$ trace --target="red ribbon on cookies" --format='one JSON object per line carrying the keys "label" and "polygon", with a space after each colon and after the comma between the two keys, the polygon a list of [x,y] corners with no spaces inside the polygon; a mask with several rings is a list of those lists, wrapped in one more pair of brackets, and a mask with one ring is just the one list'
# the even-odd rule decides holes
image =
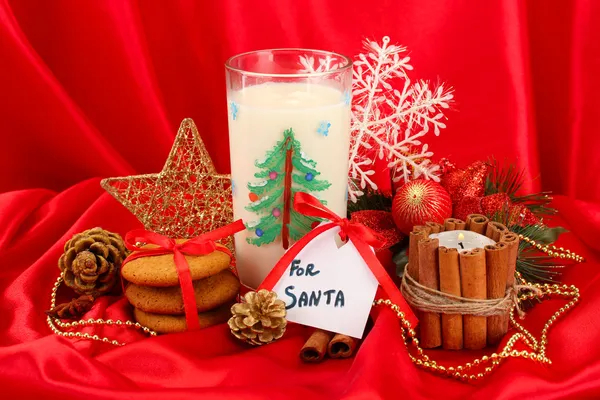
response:
{"label": "red ribbon on cookies", "polygon": [[391,301],[397,305],[413,326],[417,324],[417,319],[398,289],[375,255],[370,246],[377,248],[382,247],[382,242],[372,230],[360,223],[353,222],[345,218],[340,217],[326,207],[315,197],[307,193],[299,192],[294,197],[294,209],[303,215],[321,218],[330,221],[313,229],[294,244],[278,262],[258,288],[272,290],[296,256],[308,243],[322,233],[335,227],[340,227],[339,235],[343,241],[350,240],[353,244]]}
{"label": "red ribbon on cookies", "polygon": [[[241,219],[232,223],[179,244],[175,240],[159,234],[141,229],[128,232],[125,238],[125,243],[128,249],[136,252],[129,255],[121,265],[138,258],[169,254],[173,254],[181,289],[187,326],[188,330],[200,330],[197,307],[191,275],[185,255],[195,256],[208,254],[214,251],[221,251],[232,257],[231,253],[227,248],[216,245],[215,241],[220,240],[246,228]],[[149,248],[138,247],[138,243],[158,246]]]}

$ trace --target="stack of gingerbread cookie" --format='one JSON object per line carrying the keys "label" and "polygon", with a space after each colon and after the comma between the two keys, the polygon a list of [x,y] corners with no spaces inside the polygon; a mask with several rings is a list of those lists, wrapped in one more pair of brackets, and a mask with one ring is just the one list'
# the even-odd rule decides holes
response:
{"label": "stack of gingerbread cookie", "polygon": [[[124,265],[121,272],[123,277],[127,282],[125,294],[130,303],[134,306],[134,317],[141,324],[159,333],[172,333],[185,331],[187,327],[185,318],[184,305],[175,264],[173,254],[144,257],[131,260]],[[236,300],[240,285],[238,278],[233,274],[229,268],[231,260],[229,255],[220,251],[215,251],[209,254],[197,256],[185,256],[188,264],[193,283],[200,324],[202,328],[226,322],[231,315],[230,307]]]}

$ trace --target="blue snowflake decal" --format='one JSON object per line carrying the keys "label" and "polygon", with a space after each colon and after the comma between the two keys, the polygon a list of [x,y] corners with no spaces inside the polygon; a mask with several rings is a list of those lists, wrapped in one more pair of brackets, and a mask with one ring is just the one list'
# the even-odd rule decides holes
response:
{"label": "blue snowflake decal", "polygon": [[239,109],[239,107],[237,103],[233,101],[231,102],[230,103],[230,110],[231,116],[233,120],[236,120]]}
{"label": "blue snowflake decal", "polygon": [[351,104],[352,97],[351,92],[350,90],[346,90],[343,94],[343,100],[345,105],[348,106]]}
{"label": "blue snowflake decal", "polygon": [[329,129],[331,125],[331,123],[327,121],[321,121],[317,130],[318,134],[322,136],[328,136]]}

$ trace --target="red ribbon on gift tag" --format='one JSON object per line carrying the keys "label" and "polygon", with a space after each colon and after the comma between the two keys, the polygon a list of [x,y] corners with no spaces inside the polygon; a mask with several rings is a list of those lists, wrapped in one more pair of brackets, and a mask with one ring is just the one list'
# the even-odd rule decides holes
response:
{"label": "red ribbon on gift tag", "polygon": [[414,326],[418,323],[416,317],[396,286],[375,255],[370,246],[377,248],[382,247],[382,242],[372,230],[360,223],[356,223],[340,217],[326,207],[315,197],[307,193],[299,192],[294,197],[294,209],[303,215],[321,218],[330,221],[313,229],[294,244],[278,262],[261,284],[258,290],[263,289],[272,290],[300,251],[312,240],[322,233],[335,227],[340,227],[339,235],[343,241],[350,240],[357,250],[391,301],[403,311],[408,321]]}
{"label": "red ribbon on gift tag", "polygon": [[[197,307],[191,275],[185,255],[196,256],[208,254],[214,251],[221,251],[232,257],[231,253],[227,248],[216,245],[215,241],[220,240],[246,228],[241,219],[232,223],[179,244],[175,240],[159,234],[141,229],[128,232],[125,238],[125,243],[128,249],[136,252],[129,255],[123,262],[122,266],[131,261],[139,258],[156,256],[168,254],[173,254],[181,289],[187,326],[188,330],[200,330]],[[146,248],[138,247],[138,242],[147,245],[154,245],[159,247]]]}

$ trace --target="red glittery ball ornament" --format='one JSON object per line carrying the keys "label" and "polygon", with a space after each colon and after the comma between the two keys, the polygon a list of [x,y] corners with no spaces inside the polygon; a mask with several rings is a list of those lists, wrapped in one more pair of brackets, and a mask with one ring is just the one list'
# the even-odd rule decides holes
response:
{"label": "red glittery ball ornament", "polygon": [[440,184],[430,180],[418,179],[409,182],[398,189],[393,199],[392,208],[392,216],[396,225],[403,233],[409,235],[414,225],[421,225],[429,221],[441,223],[447,218],[451,217],[452,211],[452,202],[448,193]]}

